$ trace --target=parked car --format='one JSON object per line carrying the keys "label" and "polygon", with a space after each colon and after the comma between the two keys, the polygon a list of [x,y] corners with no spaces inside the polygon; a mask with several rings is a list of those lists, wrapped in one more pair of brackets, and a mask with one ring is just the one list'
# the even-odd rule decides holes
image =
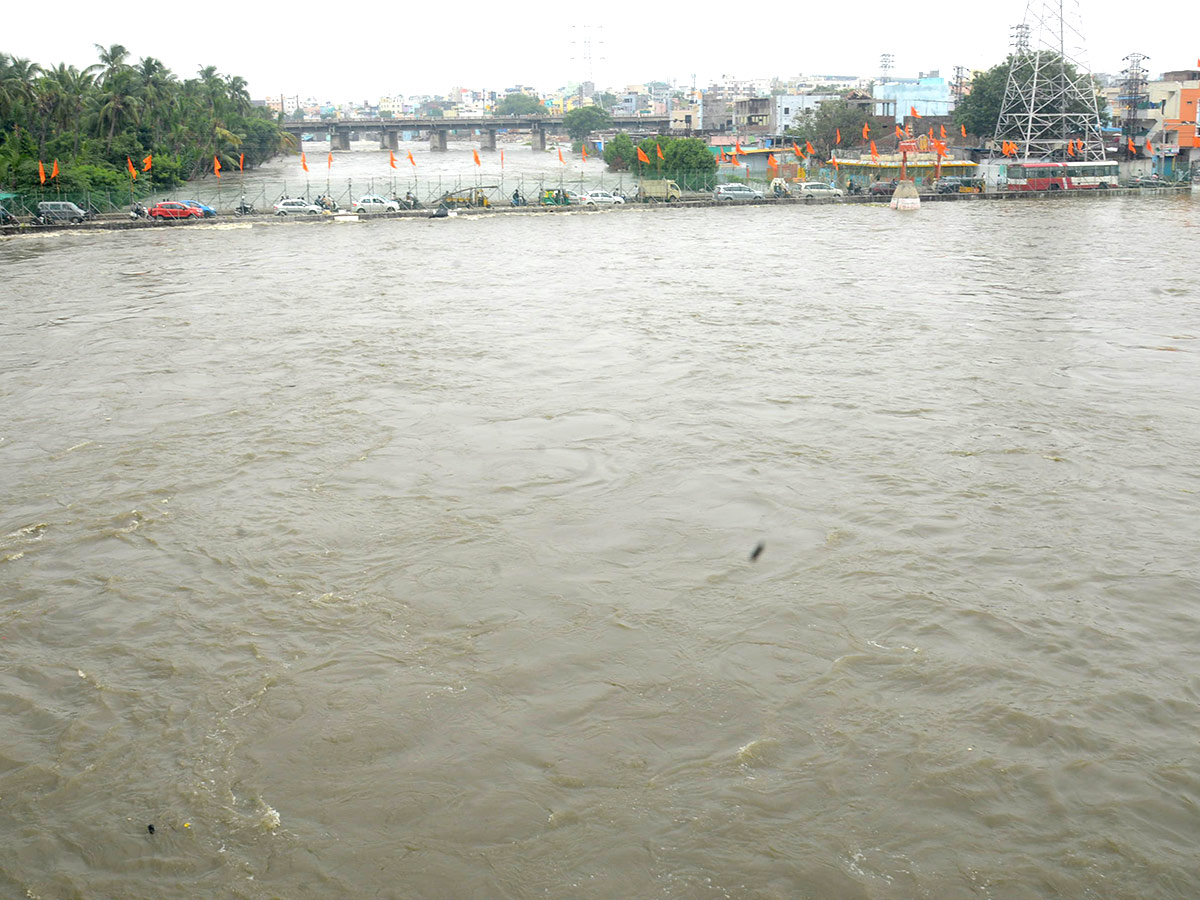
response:
{"label": "parked car", "polygon": [[794,189],[793,194],[803,199],[831,199],[843,197],[843,191],[827,183],[817,182],[807,182],[799,185]]}
{"label": "parked car", "polygon": [[396,201],[388,200],[378,195],[365,195],[353,204],[353,212],[364,214],[397,212],[400,206]]}
{"label": "parked car", "polygon": [[744,184],[736,183],[717,185],[712,198],[717,201],[731,201],[764,199],[763,193]]}
{"label": "parked car", "polygon": [[891,197],[898,185],[898,179],[892,179],[888,182],[883,180],[872,182],[869,187],[868,192],[868,196],[886,196]]}
{"label": "parked car", "polygon": [[275,203],[273,208],[276,215],[282,217],[289,215],[320,215],[323,211],[321,207],[301,198],[288,198]]}
{"label": "parked car", "polygon": [[41,224],[52,224],[61,222],[80,223],[86,219],[90,218],[90,212],[84,210],[72,202],[56,201],[44,201],[37,204],[36,220]]}
{"label": "parked car", "polygon": [[955,193],[977,193],[981,191],[983,186],[983,179],[958,176],[947,176],[936,180],[936,192],[940,194]]}
{"label": "parked car", "polygon": [[204,204],[196,200],[188,200],[183,202],[190,207],[199,209],[204,217],[215,217],[217,214],[215,208]]}
{"label": "parked car", "polygon": [[163,201],[148,209],[148,216],[152,219],[160,220],[169,219],[202,218],[204,214],[199,208],[190,206],[184,202],[174,201]]}
{"label": "parked car", "polygon": [[583,205],[607,205],[624,204],[624,198],[605,190],[592,190],[585,192],[582,196],[581,201]]}

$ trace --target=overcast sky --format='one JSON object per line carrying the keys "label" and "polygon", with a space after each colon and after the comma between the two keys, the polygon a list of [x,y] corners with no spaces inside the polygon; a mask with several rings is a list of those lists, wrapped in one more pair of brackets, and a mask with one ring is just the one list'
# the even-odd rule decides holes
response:
{"label": "overcast sky", "polygon": [[[862,0],[856,3],[789,6],[688,5],[681,16],[679,4],[611,5],[606,9],[567,2],[485,3],[467,0],[440,5],[363,0],[344,6],[335,3],[126,5],[125,10],[92,0],[59,0],[53,4],[9,3],[0,35],[0,51],[48,66],[63,62],[82,68],[97,61],[94,44],[123,44],[133,59],[154,55],[181,77],[191,77],[204,64],[247,79],[254,99],[283,94],[337,101],[377,99],[380,95],[446,93],[455,86],[495,90],[523,83],[547,91],[593,76],[599,88],[657,80],[705,86],[727,75],[742,79],[803,74],[878,75],[881,53],[893,54],[893,75],[909,77],[935,69],[949,80],[956,65],[988,69],[1008,53],[1010,27],[1025,18],[1025,0],[933,5]],[[1200,55],[1200,13],[1194,3],[1145,11],[1111,0],[1081,0],[1089,66],[1096,72],[1119,73],[1129,52],[1146,53],[1151,78],[1167,70],[1195,66]]]}

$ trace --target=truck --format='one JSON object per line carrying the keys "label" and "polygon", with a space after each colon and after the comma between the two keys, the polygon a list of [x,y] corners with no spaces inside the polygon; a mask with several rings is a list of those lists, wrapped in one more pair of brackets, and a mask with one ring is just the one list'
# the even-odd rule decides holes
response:
{"label": "truck", "polygon": [[682,191],[679,185],[673,180],[655,179],[657,180],[643,180],[640,185],[638,199],[644,202],[676,202],[682,200]]}

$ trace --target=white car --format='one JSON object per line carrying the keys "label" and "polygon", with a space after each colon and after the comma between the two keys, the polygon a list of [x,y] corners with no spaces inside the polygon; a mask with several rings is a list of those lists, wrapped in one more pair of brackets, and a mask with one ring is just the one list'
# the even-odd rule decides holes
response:
{"label": "white car", "polygon": [[320,215],[324,210],[319,206],[301,198],[291,198],[278,201],[273,207],[275,215],[283,217],[289,215]]}
{"label": "white car", "polygon": [[593,190],[584,193],[581,198],[582,205],[605,205],[624,204],[625,200],[620,196],[604,190]]}
{"label": "white car", "polygon": [[399,211],[399,204],[395,201],[389,200],[377,195],[365,195],[353,204],[353,212],[362,214],[377,213],[390,213]]}
{"label": "white car", "polygon": [[741,183],[718,184],[712,198],[717,201],[736,201],[759,200],[764,198],[762,192]]}
{"label": "white car", "polygon": [[827,183],[811,182],[801,184],[793,189],[793,195],[805,199],[828,199],[839,198],[843,196],[843,191]]}

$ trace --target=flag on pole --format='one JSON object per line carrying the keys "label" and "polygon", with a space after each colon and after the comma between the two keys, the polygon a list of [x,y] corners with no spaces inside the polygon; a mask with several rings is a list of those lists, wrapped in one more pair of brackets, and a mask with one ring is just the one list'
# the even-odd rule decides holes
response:
{"label": "flag on pole", "polygon": [[57,178],[59,174],[57,159],[53,160],[53,165],[51,174],[51,178]]}
{"label": "flag on pole", "polygon": [[816,155],[815,150],[812,145],[811,142],[806,140],[806,156],[812,156]]}
{"label": "flag on pole", "polygon": [[408,161],[412,164],[413,167],[416,168],[416,163],[411,151],[410,149],[407,154]]}
{"label": "flag on pole", "polygon": [[836,128],[835,131],[836,135],[836,139],[835,143],[840,145],[841,141],[841,137],[840,128]]}
{"label": "flag on pole", "polygon": [[1136,154],[1137,151],[1131,137],[1127,137],[1128,152],[1131,154]]}
{"label": "flag on pole", "polygon": [[244,171],[244,153],[239,153],[239,172]]}
{"label": "flag on pole", "polygon": [[557,151],[560,164],[564,164],[565,166],[565,161],[562,155],[561,148],[558,148]]}
{"label": "flag on pole", "polygon": [[1066,150],[1067,154],[1072,157],[1075,155],[1075,146],[1073,138],[1072,140],[1069,140]]}
{"label": "flag on pole", "polygon": [[912,139],[912,133],[910,125],[906,122],[904,131],[907,138]]}
{"label": "flag on pole", "polygon": [[1147,137],[1145,144],[1145,149],[1147,154],[1151,155],[1155,154],[1151,142]]}
{"label": "flag on pole", "polygon": [[586,162],[588,158],[587,146],[585,141],[582,145],[582,159]]}
{"label": "flag on pole", "polygon": [[913,118],[922,118],[922,114],[918,113],[914,106],[910,106],[910,112]]}
{"label": "flag on pole", "polygon": [[965,138],[967,134],[965,127],[965,122],[964,124],[960,124],[960,128],[961,136]]}
{"label": "flag on pole", "polygon": [[131,159],[127,155],[127,167],[131,177],[135,181],[137,177],[137,173],[132,163]]}
{"label": "flag on pole", "polygon": [[875,142],[872,139],[870,142],[870,150],[871,156],[873,161],[877,163],[879,158]]}
{"label": "flag on pole", "polygon": [[664,160],[665,158],[662,151],[660,144],[656,143],[656,155],[659,160]]}
{"label": "flag on pole", "polygon": [[829,160],[829,163],[834,166],[835,170],[839,170],[839,163],[835,155],[834,157]]}
{"label": "flag on pole", "polygon": [[735,152],[730,155],[730,161],[736,168],[739,164],[737,153]]}
{"label": "flag on pole", "polygon": [[396,159],[393,151],[389,151],[389,164],[391,168],[396,169],[397,167]]}
{"label": "flag on pole", "polygon": [[940,137],[943,141],[946,140],[947,136],[946,130],[944,124],[939,126],[940,130]]}
{"label": "flag on pole", "polygon": [[863,140],[868,140],[870,132],[869,123],[865,122],[864,123],[862,131],[862,136]]}
{"label": "flag on pole", "polygon": [[38,167],[40,183],[44,184],[46,180],[45,170],[43,164],[41,160],[39,160]]}
{"label": "flag on pole", "polygon": [[740,146],[740,139],[735,138],[735,143],[734,156],[744,155],[744,150]]}
{"label": "flag on pole", "polygon": [[504,151],[502,149],[500,152],[500,163],[503,171],[505,160]]}
{"label": "flag on pole", "polygon": [[896,138],[901,141],[904,137],[904,134],[899,125],[897,124],[895,126]]}
{"label": "flag on pole", "polygon": [[650,164],[650,159],[641,147],[637,147],[637,157],[639,161],[645,164]]}
{"label": "flag on pole", "polygon": [[301,157],[302,167],[305,172],[309,172],[309,170],[306,161],[306,156],[304,152],[302,152]]}
{"label": "flag on pole", "polygon": [[478,150],[472,149],[474,163],[477,167],[481,167],[481,161],[477,151]]}
{"label": "flag on pole", "polygon": [[215,154],[213,158],[214,168],[214,172],[218,180],[221,176],[221,171],[222,167],[216,155]]}
{"label": "flag on pole", "polygon": [[767,162],[768,167],[774,169],[778,169],[778,164],[773,154],[769,154]]}
{"label": "flag on pole", "polygon": [[931,141],[932,140],[934,139],[933,129],[931,125],[928,130],[928,135]]}
{"label": "flag on pole", "polygon": [[331,169],[332,164],[333,160],[332,152],[330,151],[327,158],[327,169]]}
{"label": "flag on pole", "polygon": [[151,171],[152,167],[152,154],[148,154],[142,161],[143,165],[142,170],[143,172],[147,172]]}

